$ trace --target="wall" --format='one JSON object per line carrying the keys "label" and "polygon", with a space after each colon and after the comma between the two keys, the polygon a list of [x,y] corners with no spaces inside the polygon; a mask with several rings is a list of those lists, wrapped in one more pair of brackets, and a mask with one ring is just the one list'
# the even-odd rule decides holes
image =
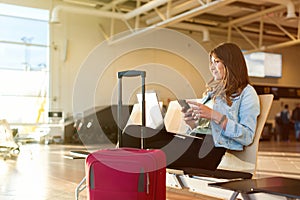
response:
{"label": "wall", "polygon": [[50,92],[52,109],[61,109],[67,114],[72,114],[72,100],[75,81],[79,70],[82,63],[86,58],[90,51],[95,48],[95,46],[105,39],[99,30],[98,24],[102,21],[94,17],[62,13],[62,19],[61,24],[51,24],[51,29],[53,33],[51,39],[52,65],[51,63],[52,75],[51,90]]}
{"label": "wall", "polygon": [[[142,70],[146,71],[146,90],[152,90],[157,92],[160,101],[163,101],[166,106],[169,100],[172,100],[180,98],[193,98],[201,96],[202,90],[205,86],[205,83],[199,72],[189,63],[184,58],[166,51],[153,49],[144,49],[136,51],[130,52],[122,56],[113,62],[105,71],[101,77],[95,96],[96,100],[99,104],[117,104],[117,72],[125,70],[134,69]],[[135,94],[140,91],[140,79],[136,80],[123,80],[123,98],[130,104],[136,102]],[[102,90],[104,85],[106,85],[106,90]],[[111,91],[110,95],[107,95],[109,91]],[[129,88],[131,84],[133,89]],[[126,95],[126,91],[131,93],[127,94]],[[144,59],[137,59],[142,58]]]}
{"label": "wall", "polygon": [[[104,42],[100,44],[90,53],[80,69],[74,88],[74,93],[73,103],[76,107],[76,113],[95,105],[102,105],[117,104],[117,72],[132,69],[146,71],[146,89],[155,90],[159,95],[159,100],[167,104],[169,100],[180,98],[195,98],[201,96],[205,83],[204,81],[211,77],[208,67],[208,59],[207,52],[195,41],[178,32],[163,29],[155,31],[150,34],[145,34],[130,38],[116,43]],[[123,94],[127,103],[140,89],[141,81],[138,79],[128,81],[124,85]],[[127,79],[123,78],[123,82]]]}

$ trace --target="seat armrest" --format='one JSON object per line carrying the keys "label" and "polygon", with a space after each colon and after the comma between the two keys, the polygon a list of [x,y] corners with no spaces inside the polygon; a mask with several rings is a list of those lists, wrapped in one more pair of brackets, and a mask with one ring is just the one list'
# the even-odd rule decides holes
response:
{"label": "seat armrest", "polygon": [[235,171],[229,170],[218,169],[214,170],[210,170],[195,168],[180,168],[182,169],[177,169],[183,171],[185,175],[194,176],[200,176],[217,178],[228,179],[251,179],[253,175],[253,174],[246,172]]}

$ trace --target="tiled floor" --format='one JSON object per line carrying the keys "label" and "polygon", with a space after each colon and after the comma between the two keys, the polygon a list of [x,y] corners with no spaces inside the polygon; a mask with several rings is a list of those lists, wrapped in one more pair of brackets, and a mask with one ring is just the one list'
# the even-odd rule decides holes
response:
{"label": "tiled floor", "polygon": [[287,177],[296,178],[300,179],[300,142],[277,142],[271,141],[273,142],[262,141],[260,143],[258,160],[257,167],[256,177],[277,176],[282,176]]}
{"label": "tiled floor", "polygon": [[[21,151],[16,159],[0,160],[0,200],[53,200],[61,200],[75,199],[75,188],[84,176],[84,160],[80,159],[66,159],[63,155],[74,149],[82,149],[82,146],[62,145],[53,145],[28,144],[21,146]],[[289,177],[300,178],[300,142],[272,142],[264,141],[260,143],[259,151],[258,164],[256,177],[263,177],[276,175]],[[196,195],[179,194],[171,190],[167,192],[167,200],[179,200],[188,199],[192,200],[201,199],[210,199]],[[86,199],[86,192],[82,192],[79,199]]]}

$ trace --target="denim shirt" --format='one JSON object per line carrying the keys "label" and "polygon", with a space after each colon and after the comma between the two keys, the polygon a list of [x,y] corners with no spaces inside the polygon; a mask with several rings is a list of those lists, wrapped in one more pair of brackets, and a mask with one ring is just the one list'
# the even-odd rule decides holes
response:
{"label": "denim shirt", "polygon": [[212,134],[214,141],[216,147],[223,147],[232,150],[243,150],[243,147],[250,145],[253,141],[256,129],[257,122],[257,118],[260,113],[260,104],[258,96],[255,90],[251,85],[247,85],[239,96],[232,98],[232,105],[228,106],[226,102],[220,98],[216,98],[213,107],[214,110],[226,115],[228,122],[227,120],[226,130],[223,130],[215,121],[211,121]]}

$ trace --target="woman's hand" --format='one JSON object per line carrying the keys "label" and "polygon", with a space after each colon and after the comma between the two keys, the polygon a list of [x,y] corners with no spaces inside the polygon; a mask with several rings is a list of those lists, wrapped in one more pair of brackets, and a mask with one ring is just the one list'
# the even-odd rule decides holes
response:
{"label": "woman's hand", "polygon": [[187,101],[191,106],[190,112],[191,112],[193,117],[197,120],[201,118],[205,118],[210,120],[214,118],[212,118],[212,114],[214,111],[212,109],[205,105],[194,101]]}
{"label": "woman's hand", "polygon": [[225,129],[227,122],[226,115],[224,119],[223,114],[218,112],[203,104],[197,102],[191,101],[187,101],[191,106],[191,107],[189,111],[193,119],[198,121],[201,118],[206,118],[206,119],[215,121],[216,123],[221,125],[223,129]]}
{"label": "woman's hand", "polygon": [[184,120],[187,125],[189,125],[191,129],[194,129],[197,125],[198,119],[194,116],[192,108],[191,108],[187,110],[183,108],[182,109],[181,111],[184,115]]}

